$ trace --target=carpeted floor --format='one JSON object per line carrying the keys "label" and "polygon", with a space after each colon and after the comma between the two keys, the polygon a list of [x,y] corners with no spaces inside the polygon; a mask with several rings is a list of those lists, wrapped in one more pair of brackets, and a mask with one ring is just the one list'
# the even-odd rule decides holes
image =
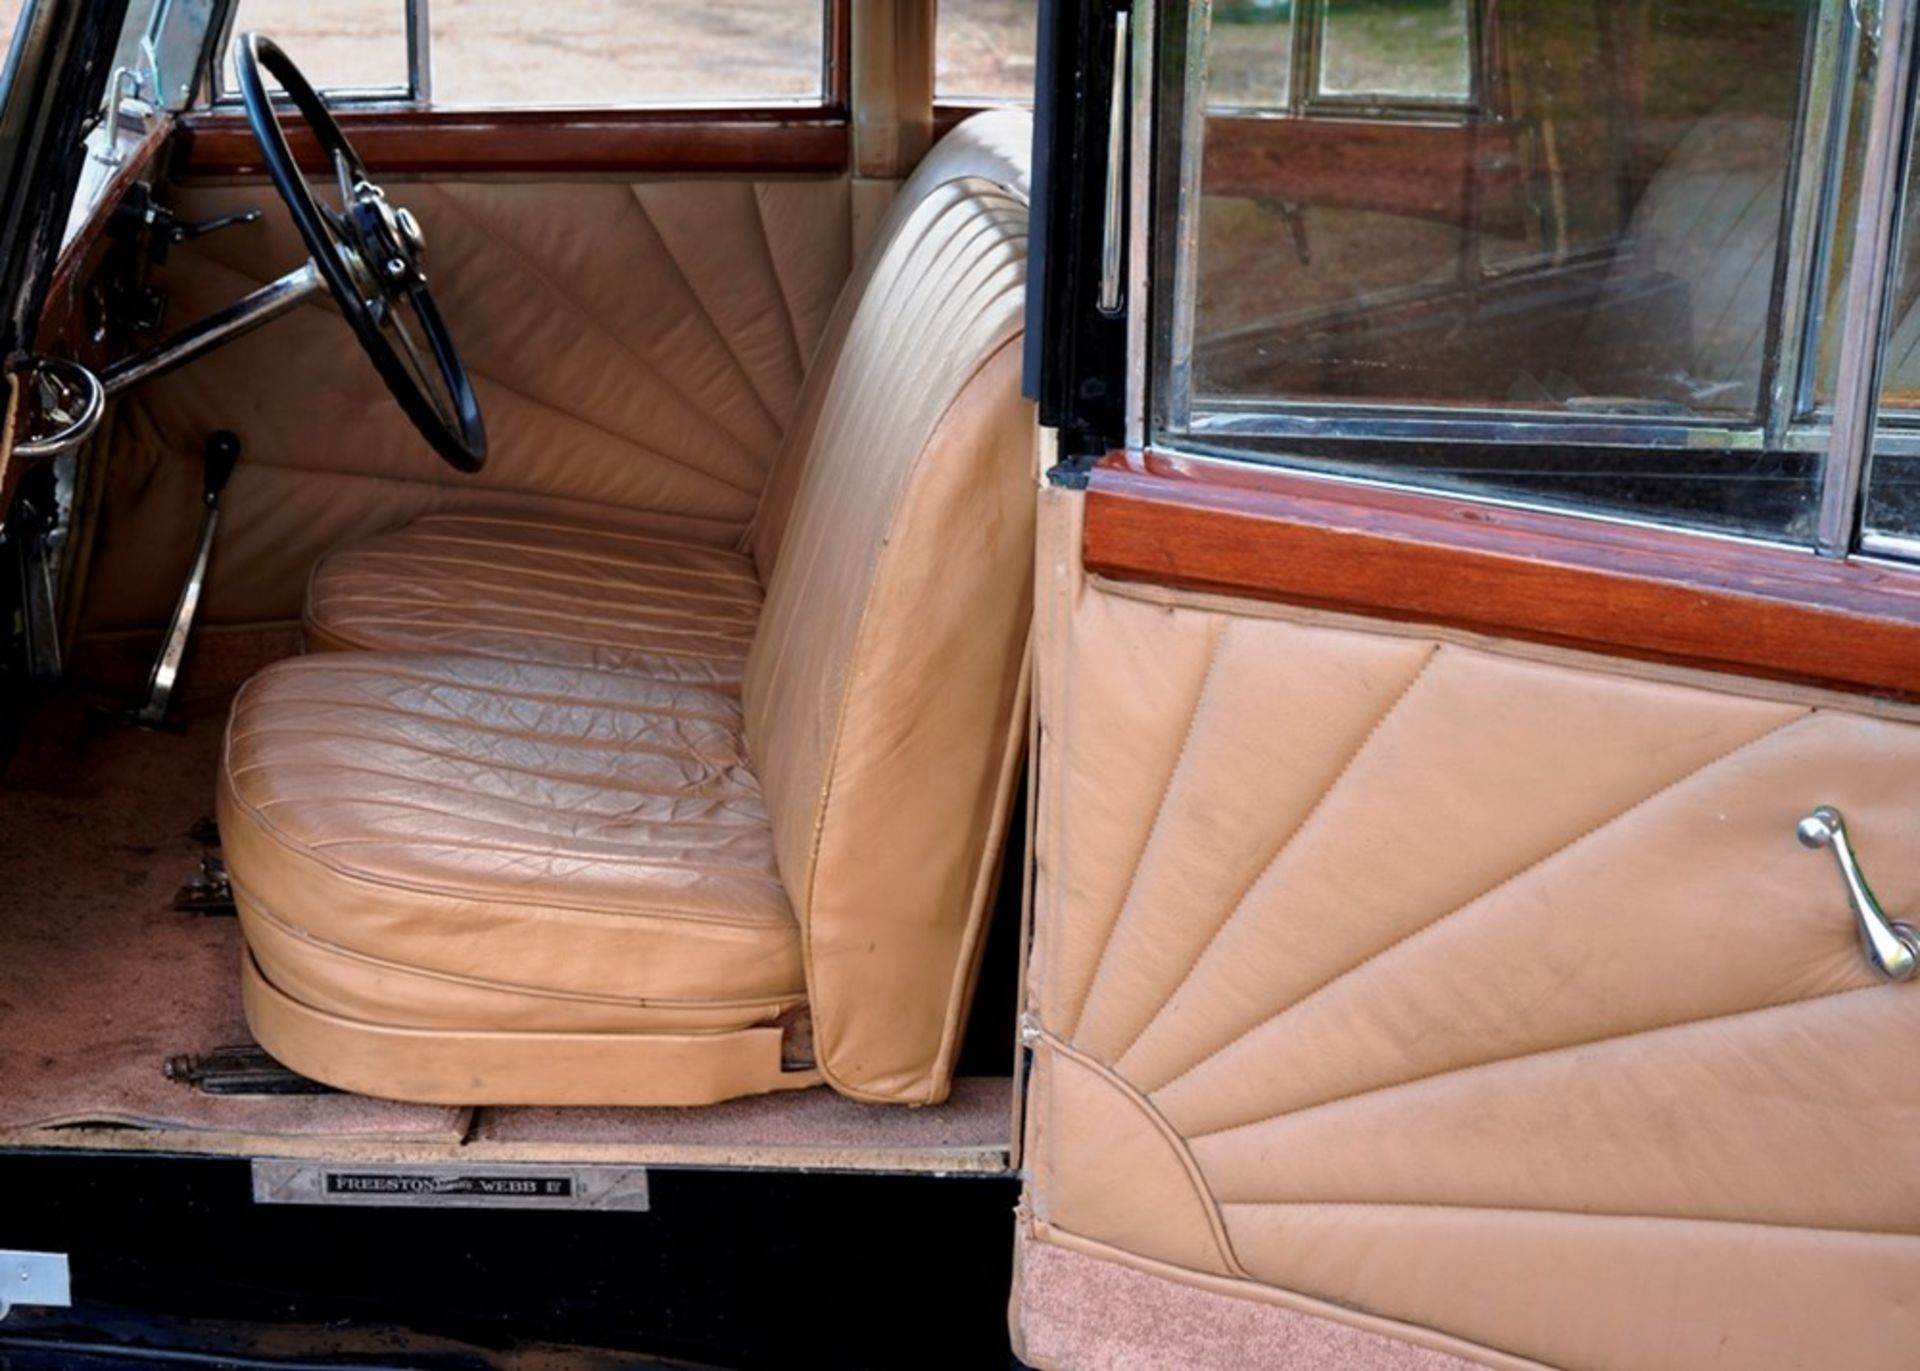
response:
{"label": "carpeted floor", "polygon": [[154,1143],[198,1151],[224,1138],[270,1152],[274,1140],[453,1146],[476,1155],[601,1158],[640,1150],[680,1164],[987,1170],[1004,1167],[1010,1132],[1011,1082],[1005,1078],[962,1078],[945,1106],[913,1110],[857,1104],[823,1089],[737,1101],[706,1109],[463,1110],[385,1102],[351,1095],[214,1097],[165,1077],[167,1059],[249,1042],[238,995],[239,930],[236,920],[174,911],[173,893],[196,872],[203,846],[189,834],[196,820],[209,814],[230,685],[209,685],[185,702],[183,728],[163,733],[97,725],[77,695],[57,696],[34,711],[0,780],[0,1133],[18,1141],[21,1131],[90,1124],[148,1130]]}
{"label": "carpeted floor", "polygon": [[195,819],[210,813],[225,699],[218,693],[186,701],[185,728],[171,733],[96,725],[78,696],[59,696],[36,709],[0,782],[0,1128],[96,1123],[269,1136],[287,1134],[364,1139],[455,1140],[465,1133],[468,1111],[385,1102],[345,1095],[214,1097],[168,1079],[162,1071],[168,1057],[249,1042],[238,997],[239,930],[236,921],[173,911],[175,890],[195,873],[202,846],[188,836]]}

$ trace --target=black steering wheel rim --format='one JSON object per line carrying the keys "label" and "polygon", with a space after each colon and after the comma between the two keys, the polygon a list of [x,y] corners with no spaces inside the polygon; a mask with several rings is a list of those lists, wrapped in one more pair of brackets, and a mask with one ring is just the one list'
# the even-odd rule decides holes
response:
{"label": "black steering wheel rim", "polygon": [[[485,428],[471,382],[428,288],[420,262],[422,240],[411,215],[390,206],[317,92],[277,43],[263,35],[249,32],[238,40],[235,64],[244,107],[269,175],[285,203],[315,265],[386,386],[419,432],[445,461],[462,472],[479,472],[488,454]],[[322,205],[298,167],[262,73],[264,67],[278,82],[315,137],[334,172],[343,202],[339,215]],[[414,342],[405,317],[410,311],[427,342],[426,354]]]}

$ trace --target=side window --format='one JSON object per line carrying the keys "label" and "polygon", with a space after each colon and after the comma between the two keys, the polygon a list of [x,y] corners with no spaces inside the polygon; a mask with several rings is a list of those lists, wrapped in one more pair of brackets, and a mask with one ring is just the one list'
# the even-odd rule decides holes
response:
{"label": "side window", "polygon": [[1795,542],[1811,540],[1825,451],[1807,374],[1818,358],[1819,245],[1838,211],[1821,220],[1826,120],[1801,91],[1835,89],[1831,28],[1848,7],[1759,0],[1510,0],[1293,0],[1292,5],[1220,0],[1212,6],[1165,6],[1162,53],[1186,52],[1184,63],[1161,62],[1155,120],[1179,131],[1177,165],[1161,167],[1155,234],[1170,270],[1156,270],[1153,436],[1172,447],[1356,471],[1404,483],[1624,514]]}
{"label": "side window", "polygon": [[1035,89],[1037,21],[1035,0],[937,0],[935,101],[949,104],[1032,103]]}
{"label": "side window", "polygon": [[[545,4],[507,4],[492,0],[238,0],[230,32],[257,30],[274,35],[323,91],[333,99],[406,100],[457,108],[820,104],[827,89],[827,38],[833,0],[628,0],[618,4],[560,0]],[[229,49],[221,94],[231,99],[234,87]]]}

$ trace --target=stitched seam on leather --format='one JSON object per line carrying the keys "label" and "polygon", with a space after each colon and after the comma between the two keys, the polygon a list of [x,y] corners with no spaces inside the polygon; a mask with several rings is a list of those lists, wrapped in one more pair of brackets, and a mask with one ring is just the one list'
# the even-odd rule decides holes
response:
{"label": "stitched seam on leather", "polygon": [[[577,918],[592,922],[643,919],[671,922],[682,921],[748,929],[781,928],[795,921],[790,910],[784,919],[755,918],[730,918],[707,911],[695,911],[650,901],[644,904],[608,905],[564,904],[549,898],[531,899],[489,892],[480,898],[487,904],[531,911],[541,921],[571,922]],[[473,900],[476,894],[470,887],[442,886],[381,876],[348,867],[287,833],[252,804],[236,796],[233,803],[262,830],[270,834],[289,855],[309,861],[344,883],[426,896],[437,899]]]}
{"label": "stitched seam on leather", "polygon": [[[697,464],[696,460],[667,453],[507,383],[496,375],[468,363],[466,369],[472,377],[482,378],[532,406],[544,409],[605,434],[626,446],[754,499],[756,491]],[[421,484],[407,478],[381,474],[344,473],[335,468],[255,461],[250,466],[270,465],[276,469],[313,474],[383,480],[409,485]],[[688,411],[711,423],[711,418],[676,388],[657,368],[639,357],[601,324],[600,327],[628,356],[662,380],[662,388],[684,404]],[[266,279],[224,263],[225,269],[257,286],[270,284]],[[675,513],[675,517],[687,517],[715,523],[735,523],[736,518],[696,514]],[[310,301],[299,306],[303,310],[315,310],[338,318],[337,310],[324,303]],[[713,430],[735,443],[742,441],[728,431],[717,428]],[[750,449],[742,446],[739,452],[750,457]]]}
{"label": "stitched seam on leather", "polygon": [[1384,639],[1433,643],[1499,658],[1595,675],[1606,679],[1656,683],[1699,692],[1902,723],[1920,722],[1920,706],[1888,697],[1751,675],[1734,669],[1609,655],[1603,649],[1583,648],[1497,635],[1428,622],[1388,620],[1281,600],[1260,600],[1144,582],[1131,582],[1089,572],[1087,581],[1105,596],[1159,609],[1184,608],[1204,613],[1231,613],[1250,620],[1320,628]]}
{"label": "stitched seam on leather", "polygon": [[[590,844],[603,843],[630,853],[636,845],[650,840],[635,831],[628,836],[543,829],[509,818],[475,814],[472,810],[451,810],[378,796],[334,794],[319,796],[275,796],[253,802],[262,813],[277,806],[319,804],[398,810],[437,817],[465,820],[476,828],[517,832],[535,840]],[[765,828],[746,820],[705,820],[694,818],[636,819],[623,815],[591,814],[594,819],[609,826],[623,825],[632,830],[716,830],[749,837]],[[423,788],[420,781],[362,767],[304,762],[296,764],[302,773],[317,771],[344,771],[377,776],[385,780],[398,780],[414,789]],[[361,833],[358,840],[388,842],[403,847],[417,842],[440,843],[469,841],[444,834],[410,834],[405,836]],[[552,808],[487,793],[480,798],[488,805],[510,805],[548,815]],[[469,799],[473,792],[456,785],[434,783],[434,790]],[[717,870],[747,870],[747,863],[715,859],[711,864]],[[262,763],[243,768],[242,772],[262,769],[276,764]],[[577,810],[566,811],[572,816],[592,812]],[[672,798],[671,793],[659,793],[658,798]]]}
{"label": "stitched seam on leather", "polygon": [[1203,964],[1227,928],[1233,924],[1254,889],[1258,887],[1341,784],[1378,734],[1422,680],[1443,649],[1435,644],[1405,684],[1368,728],[1339,770],[1316,798],[1313,804],[1276,848],[1273,854],[1237,897],[1172,991],[1165,996],[1147,1020],[1115,1057],[1116,1063],[1123,1061],[1159,1020],[1162,1012],[1178,998]]}
{"label": "stitched seam on leather", "polygon": [[[1079,662],[1079,642],[1074,630],[1085,589],[1079,544],[1068,535],[1077,522],[1062,511],[1048,543],[1048,563],[1064,581],[1063,588],[1047,596],[1052,617],[1053,641],[1059,644],[1060,667],[1053,712],[1042,708],[1039,729],[1047,758],[1058,758],[1061,773],[1066,770],[1065,748],[1075,704],[1074,683]],[[1044,954],[1044,1001],[1036,1018],[1044,1025],[1049,1012],[1062,1009],[1064,962],[1063,950],[1052,947],[1051,930],[1065,922],[1073,850],[1066,842],[1066,786],[1054,784],[1049,774],[1042,779],[1048,806],[1047,852],[1051,866],[1050,904],[1037,907],[1034,914],[1034,955]],[[1084,998],[1075,1011],[1076,1021],[1084,1011]],[[1048,719],[1062,720],[1058,726],[1049,726]],[[1062,494],[1060,500],[1076,498]]]}
{"label": "stitched seam on leather", "polygon": [[1152,820],[1121,891],[1120,900],[1101,946],[1092,977],[1066,1036],[1070,1039],[1076,1035],[1088,1007],[1096,1001],[1104,976],[1110,964],[1109,957],[1137,886],[1141,869],[1161,830],[1172,788],[1184,765],[1213,684],[1223,642],[1233,627],[1230,616],[1220,615],[1212,617],[1207,661],[1197,688],[1180,745],[1164,780]]}
{"label": "stitched seam on leather", "polygon": [[1395,1211],[1404,1210],[1452,1212],[1466,1215],[1539,1216],[1555,1219],[1585,1219],[1607,1224],[1693,1224],[1864,1239],[1869,1241],[1890,1240],[1920,1242],[1920,1234],[1901,1231],[1822,1226],[1749,1219],[1719,1218],[1706,1216],[1623,1213],[1552,1207],[1480,1205],[1459,1205],[1421,1201],[1310,1200],[1298,1201],[1224,1202],[1222,1210],[1330,1208],[1334,1209]]}
{"label": "stitched seam on leather", "polygon": [[[323,595],[328,609],[349,605],[391,609],[451,619],[484,611],[491,623],[508,614],[535,618],[562,617],[603,626],[631,626],[643,630],[654,624],[691,620],[703,625],[703,635],[723,639],[754,630],[759,611],[759,600],[741,596],[704,594],[692,589],[657,585],[645,591],[638,586],[579,581],[552,588],[459,573],[435,575],[441,568],[423,560],[410,566],[363,566],[330,572]],[[411,571],[432,582],[433,596],[422,596],[418,584],[395,588],[394,579]],[[582,613],[580,608],[589,601],[607,608],[599,614]],[[458,599],[437,598],[450,589]]]}
{"label": "stitched seam on leather", "polygon": [[[627,584],[636,589],[650,590],[661,575],[681,577],[699,586],[725,581],[746,588],[751,594],[709,593],[702,598],[758,600],[760,582],[725,565],[730,559],[723,554],[677,558],[651,558],[635,553],[595,552],[579,547],[564,548],[475,537],[461,537],[409,528],[380,543],[359,546],[351,556],[362,561],[392,560],[427,565],[447,565],[498,570],[504,578],[525,575],[592,585]],[[644,574],[626,578],[582,575],[564,565],[569,563],[625,569]],[[436,552],[442,548],[477,548],[490,555],[463,557],[451,552]],[[513,560],[511,565],[501,565],[501,554]]]}
{"label": "stitched seam on leather", "polygon": [[1406,943],[1420,938],[1461,913],[1473,908],[1505,888],[1649,804],[1735,756],[1814,716],[1807,710],[1694,767],[1630,805],[1602,819],[1466,901],[1402,935],[1268,1015],[1155,1089],[1155,1095],[1179,1083],[1207,1062],[1331,988],[1359,972]]}
{"label": "stitched seam on leather", "polygon": [[[669,639],[697,640],[718,638],[722,642],[741,643],[738,638],[669,627],[659,623],[631,623],[634,638],[627,640],[562,630],[544,631],[523,623],[482,624],[470,619],[456,621],[449,616],[427,621],[404,615],[363,614],[355,617],[358,625],[415,628],[449,634],[489,632],[517,638],[627,651],[652,651],[663,657],[728,662],[739,659],[744,653],[701,651],[693,647],[654,640]],[[540,615],[540,619],[558,619],[570,616]],[[615,628],[622,626],[618,620],[608,622]]]}
{"label": "stitched seam on leather", "polygon": [[[609,592],[638,607],[698,601],[703,606],[756,612],[762,600],[757,590],[722,590],[714,582],[732,579],[702,569],[627,561],[619,564],[637,574],[629,577],[580,575],[532,564],[522,553],[518,564],[504,565],[497,559],[435,555],[408,549],[365,549],[353,554],[347,567],[337,564],[326,573],[328,585],[344,587],[332,594],[377,595],[379,587],[388,587],[385,598],[406,603],[420,603],[418,593],[404,594],[390,589],[395,575],[424,573],[440,585],[452,584],[464,596],[473,597],[485,592],[504,593],[508,604],[541,598],[578,604],[585,594]],[[373,582],[374,592],[363,588],[364,582]],[[532,580],[551,584],[530,585]]]}
{"label": "stitched seam on leather", "polygon": [[[566,613],[510,599],[490,600],[470,596],[456,605],[432,602],[400,594],[374,594],[334,591],[326,598],[329,610],[354,609],[356,622],[414,626],[430,632],[515,634],[522,623],[568,622],[630,631],[637,646],[655,638],[703,639],[735,646],[749,638],[755,626],[751,619],[705,619],[695,611],[677,611],[662,603],[633,604],[626,613],[600,616]],[[677,626],[675,621],[712,624],[716,626],[690,628]],[[663,655],[680,655],[670,647],[661,648]]]}
{"label": "stitched seam on leather", "polygon": [[[819,871],[819,855],[844,736],[850,690],[841,689],[835,716],[833,740],[826,754],[821,797],[815,813],[809,852],[805,917],[797,906],[794,912],[799,925],[809,999],[812,1003],[817,1026],[828,1019],[816,994],[813,978],[812,912]],[[937,435],[973,385],[1008,348],[1025,344],[1024,316],[1020,317],[1010,336],[995,345],[962,380],[928,428],[928,433],[899,489],[902,496],[910,489]],[[874,590],[898,545],[885,538],[869,579],[848,657],[849,663],[861,660],[869,628]],[[828,1064],[826,1051],[816,1052],[816,1066],[836,1089],[855,1098],[891,1103],[892,1097],[871,1094],[847,1083]]]}
{"label": "stitched seam on leather", "polygon": [[1114,1068],[1075,1048],[1041,1027],[1038,1031],[1040,1040],[1062,1055],[1095,1074],[1135,1107],[1164,1140],[1180,1163],[1205,1217],[1219,1256],[1229,1272],[1245,1278],[1248,1274],[1236,1255],[1220,1209],[1207,1185],[1205,1176],[1184,1140],[1146,1096]]}
{"label": "stitched seam on leather", "polygon": [[[628,183],[629,196],[701,314],[706,319],[709,329],[738,375],[745,391],[751,396],[776,435],[785,427],[769,398],[760,391],[759,380],[740,358],[729,331],[721,326],[698,286],[642,198],[642,186],[637,183]],[[769,250],[767,264],[770,277],[774,275]],[[773,281],[775,293],[780,293],[777,277]],[[751,197],[753,188],[749,184],[748,191]]]}
{"label": "stitched seam on leather", "polygon": [[[756,182],[749,185],[749,195],[753,203],[754,217],[769,275],[774,285],[776,297],[780,305],[784,330],[790,345],[794,373],[804,381],[808,360],[801,345],[793,307],[774,252],[761,195],[763,183]],[[784,432],[786,424],[776,420],[776,427]]]}
{"label": "stitched seam on leather", "polygon": [[422,536],[444,537],[430,526],[464,523],[558,533],[571,538],[588,537],[598,540],[642,543],[692,550],[721,559],[739,557],[722,544],[697,544],[636,529],[565,521],[556,522],[522,513],[489,509],[461,510],[433,510],[421,515],[404,527],[404,533]]}
{"label": "stitched seam on leather", "polygon": [[[699,763],[716,773],[744,765],[743,758],[708,759],[680,750],[653,745],[636,737],[598,739],[544,732],[533,736],[524,727],[480,723],[465,717],[443,717],[368,702],[305,698],[278,692],[273,702],[276,707],[293,705],[356,714],[376,714],[406,719],[419,726],[525,741],[560,751],[631,754],[635,753],[664,759]],[[360,742],[379,742],[453,760],[472,760],[470,756],[428,748],[400,738],[385,737],[364,726],[356,729],[276,724],[260,724],[239,737],[243,740],[294,734],[314,734],[339,738],[354,733]],[[527,769],[525,774],[563,780],[564,774]],[[504,762],[488,759],[489,763],[516,770]]]}
{"label": "stitched seam on leather", "polygon": [[[581,709],[592,707],[635,716],[689,719],[711,723],[736,736],[741,720],[738,706],[728,697],[720,697],[696,685],[673,682],[650,682],[662,688],[659,695],[673,699],[695,691],[706,694],[723,708],[716,711],[678,708],[668,704],[656,704],[645,698],[614,699],[529,689],[519,685],[507,686],[485,680],[474,681],[459,675],[406,669],[410,662],[428,662],[438,666],[456,668],[462,664],[457,655],[385,654],[372,658],[355,654],[320,654],[277,662],[251,679],[258,681],[305,673],[344,672],[352,676],[371,677],[383,685],[397,680],[440,688],[451,686],[493,698],[522,702],[547,703]],[[531,666],[528,675],[572,674],[579,668]],[[584,672],[591,681],[629,679],[598,672]],[[489,665],[498,659],[480,658]]]}
{"label": "stitched seam on leather", "polygon": [[555,989],[497,981],[473,975],[404,963],[366,953],[315,935],[284,920],[253,895],[243,891],[239,893],[251,914],[287,936],[332,956],[425,979],[484,991],[562,1002],[574,1002],[621,1008],[655,1008],[673,1010],[783,1010],[805,1002],[804,992],[739,999],[679,999],[663,997],[618,995]]}
{"label": "stitched seam on leather", "polygon": [[[493,225],[481,213],[441,186],[420,182],[437,190],[442,203],[452,206],[459,215],[512,256],[533,276],[576,313],[587,320],[638,367],[656,377],[664,389],[683,405],[687,412],[713,433],[731,444],[752,463],[755,456],[755,444],[718,422],[710,411],[688,394],[656,363],[645,356],[611,326],[600,318],[588,304],[556,281],[535,258]],[[637,196],[629,199],[637,204]]]}
{"label": "stitched seam on leather", "polygon": [[751,499],[758,498],[755,490],[728,475],[702,467],[694,459],[675,455],[598,420],[534,394],[481,367],[469,365],[465,368],[470,376],[508,393],[525,403],[557,415],[582,427],[604,435],[629,448],[670,464],[696,476]]}
{"label": "stitched seam on leather", "polygon": [[1473,1062],[1463,1063],[1396,1081],[1387,1082],[1230,1125],[1192,1134],[1190,1141],[1197,1141],[1263,1125],[1362,1098],[1413,1087],[1431,1081],[1599,1047],[1632,1039],[1682,1031],[1693,1027],[1761,1016],[1881,987],[1871,984],[1851,986],[1796,998],[1626,1030],[1568,1043],[1561,1043]]}

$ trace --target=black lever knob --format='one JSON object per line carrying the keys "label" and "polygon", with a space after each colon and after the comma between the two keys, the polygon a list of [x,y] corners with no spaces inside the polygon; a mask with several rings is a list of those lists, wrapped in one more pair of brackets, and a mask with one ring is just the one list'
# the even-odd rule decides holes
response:
{"label": "black lever knob", "polygon": [[229,227],[259,221],[263,212],[255,207],[197,222],[173,221],[165,226],[166,236],[173,242],[180,242],[195,238]]}

